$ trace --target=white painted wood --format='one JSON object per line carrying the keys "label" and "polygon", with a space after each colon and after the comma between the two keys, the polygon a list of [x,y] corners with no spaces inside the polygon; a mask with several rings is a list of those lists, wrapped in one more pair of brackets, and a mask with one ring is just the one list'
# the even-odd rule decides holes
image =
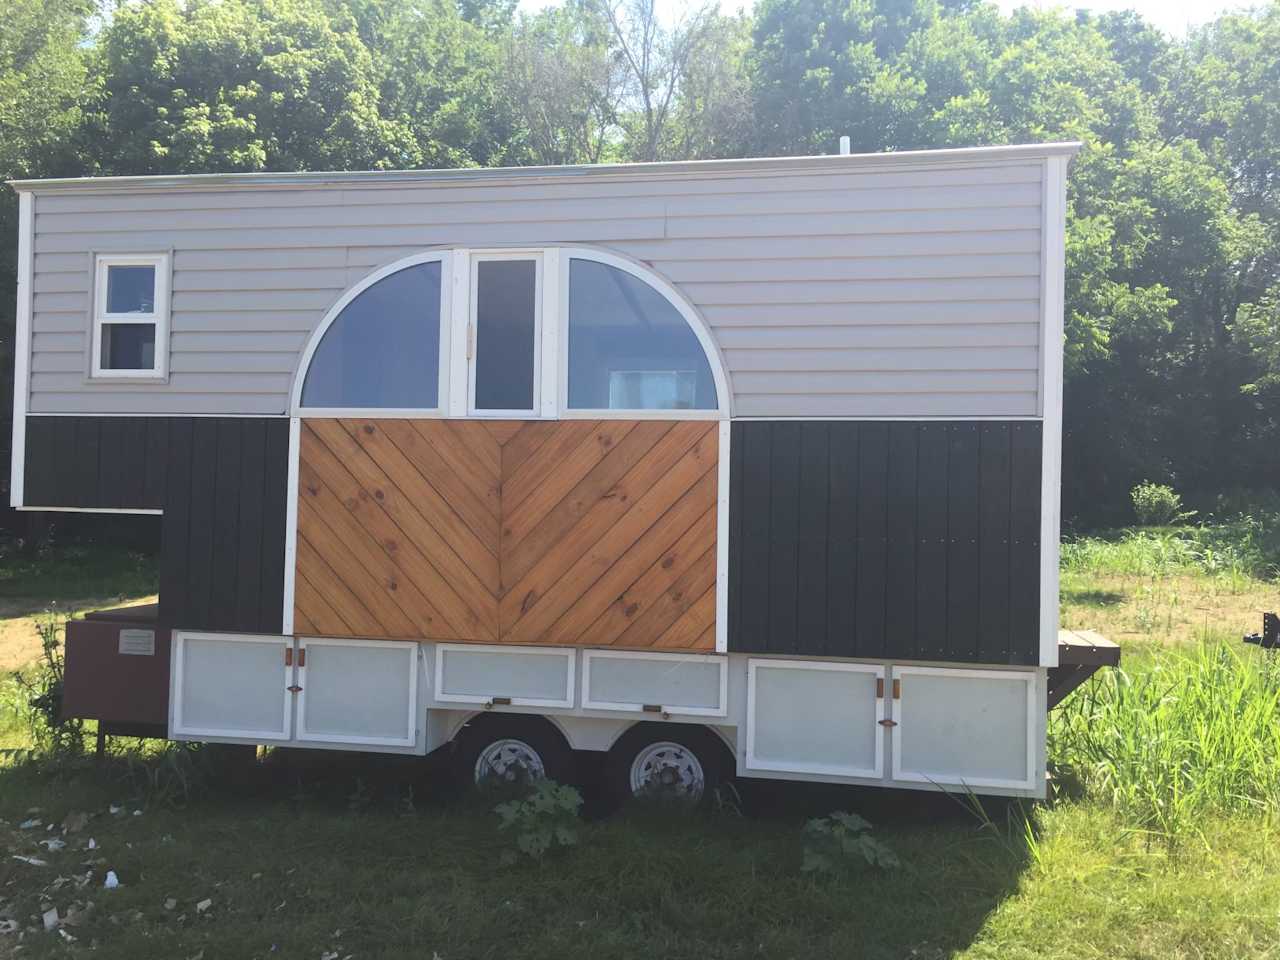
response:
{"label": "white painted wood", "polygon": [[884,736],[879,722],[885,718],[885,701],[877,695],[877,683],[886,677],[883,665],[834,661],[749,659],[747,669],[745,768],[749,770],[821,775],[826,777],[880,779],[884,772]]}
{"label": "white painted wood", "polygon": [[[542,353],[544,328],[551,322],[544,314],[546,278],[543,250],[531,248],[518,249],[468,250],[468,258],[471,264],[467,290],[467,315],[468,331],[466,343],[467,378],[468,386],[466,415],[473,418],[524,419],[538,416],[543,408],[542,377],[544,364]],[[478,263],[500,260],[532,260],[535,265],[533,372],[533,394],[530,408],[504,410],[476,409],[475,402],[479,332],[477,319],[478,297]],[[554,398],[554,385],[548,385]]]}
{"label": "white painted wood", "polygon": [[286,525],[284,541],[284,573],[282,597],[282,633],[289,635],[293,633],[296,581],[298,489],[300,450],[300,419],[296,416],[289,419],[289,443],[286,497]]}
{"label": "white painted wood", "polygon": [[701,654],[604,650],[584,650],[582,654],[582,709],[642,713],[646,705],[660,707],[655,719],[664,714],[722,717],[727,714],[728,661],[726,657]]}
{"label": "white painted wood", "polygon": [[1038,761],[1037,739],[1043,744],[1041,724],[1043,710],[1036,695],[1037,674],[1033,671],[1019,671],[894,665],[891,676],[901,684],[901,698],[893,701],[892,780],[948,787],[987,788],[1034,791],[1043,783],[1043,766]]}
{"label": "white painted wood", "polygon": [[419,719],[418,691],[419,645],[415,642],[318,638],[307,637],[298,639],[299,656],[296,737],[297,741],[409,747],[416,745]]}
{"label": "white painted wood", "polygon": [[718,434],[717,471],[717,537],[715,646],[717,653],[726,653],[728,649],[729,566],[731,465],[730,446],[732,429],[730,421],[725,420],[720,422]]}
{"label": "white painted wood", "polygon": [[291,738],[292,693],[287,689],[292,680],[293,667],[286,665],[285,652],[293,646],[292,637],[256,636],[174,631],[171,667],[170,715],[169,736],[174,739],[233,738],[249,742],[282,742]]}
{"label": "white painted wood", "polygon": [[25,430],[29,399],[29,375],[32,346],[32,308],[34,288],[33,269],[34,225],[34,197],[30,192],[19,191],[18,251],[16,269],[17,296],[15,320],[13,409],[11,454],[10,503],[11,507],[20,507],[24,505]]}
{"label": "white painted wood", "polygon": [[1041,515],[1040,626],[1039,663],[1046,667],[1058,666],[1057,634],[1059,618],[1059,587],[1063,389],[1065,234],[1067,157],[1047,159],[1043,205],[1045,211],[1042,302],[1044,313],[1041,350],[1039,398],[1043,424]]}
{"label": "white painted wood", "polygon": [[[132,254],[99,254],[94,259],[94,281],[89,374],[96,379],[131,380],[165,380],[169,374],[169,350],[171,267],[172,258],[168,253]],[[122,370],[104,367],[101,352],[103,326],[117,324],[150,324],[154,326],[153,368],[149,370],[137,369]],[[148,314],[111,314],[107,309],[108,274],[111,267],[148,266],[154,269],[153,311]],[[46,298],[52,295],[38,295]]]}
{"label": "white painted wood", "polygon": [[535,348],[536,362],[541,366],[535,382],[540,386],[535,397],[541,417],[554,419],[562,409],[568,409],[564,398],[567,387],[563,356],[567,356],[567,325],[568,297],[567,293],[568,259],[563,256],[560,248],[550,247],[542,251],[541,280],[541,339]]}
{"label": "white painted wood", "polygon": [[573,708],[575,696],[576,653],[575,649],[483,644],[437,644],[434,651],[435,665],[432,697],[437,702],[492,705],[495,698],[509,698],[511,706],[553,707]]}

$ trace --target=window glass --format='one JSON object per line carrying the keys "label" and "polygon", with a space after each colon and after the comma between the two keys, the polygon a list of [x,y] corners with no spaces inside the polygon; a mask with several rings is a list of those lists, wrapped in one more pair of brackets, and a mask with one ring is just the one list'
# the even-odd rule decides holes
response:
{"label": "window glass", "polygon": [[662,293],[631,274],[600,262],[576,259],[570,261],[568,336],[568,406],[573,409],[716,409],[717,400],[713,376],[701,344],[680,312]]}
{"label": "window glass", "polygon": [[112,370],[142,370],[149,371],[154,370],[156,329],[155,323],[104,323],[101,328],[102,341],[101,346],[102,368]]}
{"label": "window glass", "polygon": [[132,313],[151,314],[155,312],[155,267],[150,265],[107,265],[106,313],[111,314],[127,314]]}
{"label": "window glass", "polygon": [[478,410],[532,410],[534,406],[534,379],[536,323],[536,260],[478,260],[476,264],[476,345],[474,377],[474,408]]}
{"label": "window glass", "polygon": [[438,260],[407,267],[376,282],[356,296],[330,325],[313,355],[303,386],[301,402],[304,406],[323,407],[434,409],[439,406],[439,370],[441,287],[441,265]]}

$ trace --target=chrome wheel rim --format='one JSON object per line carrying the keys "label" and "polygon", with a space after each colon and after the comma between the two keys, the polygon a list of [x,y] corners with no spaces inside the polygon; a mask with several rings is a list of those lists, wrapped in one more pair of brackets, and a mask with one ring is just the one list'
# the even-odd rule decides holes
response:
{"label": "chrome wheel rim", "polygon": [[545,778],[545,766],[539,753],[526,742],[511,737],[490,742],[481,752],[474,767],[474,780],[477,785],[489,783],[509,783],[526,782]]}
{"label": "chrome wheel rim", "polygon": [[705,773],[701,762],[693,751],[681,744],[668,741],[661,741],[648,745],[635,756],[630,771],[630,785],[633,796],[655,796],[680,799],[695,802],[701,798],[705,789]]}

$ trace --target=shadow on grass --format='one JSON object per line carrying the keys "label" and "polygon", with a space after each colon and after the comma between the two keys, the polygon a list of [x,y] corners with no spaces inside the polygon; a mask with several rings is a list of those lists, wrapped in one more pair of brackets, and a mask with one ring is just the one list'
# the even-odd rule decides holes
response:
{"label": "shadow on grass", "polygon": [[[581,754],[589,816],[576,846],[543,862],[503,866],[503,855],[515,849],[514,837],[499,830],[491,800],[447,786],[448,755],[423,758],[276,750],[263,761],[194,770],[185,801],[147,804],[156,789],[155,762],[114,758],[100,769],[87,762],[57,772],[30,766],[0,769],[0,817],[16,824],[34,806],[51,823],[73,810],[86,810],[103,861],[95,870],[115,869],[124,884],[83,931],[103,958],[190,954],[212,943],[220,955],[316,956],[334,949],[362,957],[427,957],[688,958],[784,957],[944,958],[974,942],[991,912],[1015,890],[1028,859],[1018,834],[984,826],[955,799],[935,794],[769,781],[740,781],[736,800],[709,814],[639,808],[606,816],[591,775],[598,757]],[[903,866],[886,872],[853,862],[842,875],[817,877],[801,871],[804,821],[837,810],[854,810],[875,823],[874,835],[896,851]],[[18,907],[36,906],[43,895],[33,870],[11,860],[0,866],[0,884],[14,880]],[[196,924],[191,904],[212,896],[215,905]],[[1004,824],[1003,804],[986,806],[993,824]],[[137,922],[111,921],[110,915],[142,910]],[[182,905],[169,914],[156,906],[170,896]],[[111,801],[125,801],[125,814],[107,813]],[[76,864],[86,856],[72,846],[66,851]]]}
{"label": "shadow on grass", "polygon": [[1071,588],[1063,586],[1061,590],[1061,600],[1062,604],[1073,603],[1093,607],[1106,607],[1120,604],[1125,600],[1125,596],[1122,592],[1111,590],[1079,588]]}

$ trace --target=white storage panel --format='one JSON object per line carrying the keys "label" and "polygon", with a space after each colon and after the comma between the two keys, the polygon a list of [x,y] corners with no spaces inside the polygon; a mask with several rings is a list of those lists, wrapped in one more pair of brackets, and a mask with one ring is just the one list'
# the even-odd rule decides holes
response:
{"label": "white storage panel", "polygon": [[883,681],[885,668],[875,665],[830,662],[752,659],[748,664],[746,769],[856,778],[883,778],[884,735],[879,722],[884,718]]}
{"label": "white storage panel", "polygon": [[412,746],[416,743],[418,703],[418,644],[412,642],[320,639],[299,639],[299,678],[297,740],[392,746]]}
{"label": "white storage panel", "polygon": [[588,709],[638,712],[648,708],[654,712],[700,716],[724,717],[727,711],[728,658],[723,656],[665,653],[646,653],[588,650],[583,652],[583,708]]}
{"label": "white storage panel", "polygon": [[259,742],[289,740],[291,735],[291,658],[292,638],[265,636],[260,637],[178,632],[174,636],[171,694],[171,735],[180,738],[220,737]]}
{"label": "white storage panel", "polygon": [[459,644],[437,644],[435,651],[434,697],[437,702],[571,708],[574,704],[575,653],[572,649]]}
{"label": "white storage panel", "polygon": [[925,667],[893,667],[893,676],[899,683],[900,698],[894,701],[893,754],[893,779],[942,785],[1035,790],[1037,783],[1037,754],[1032,734],[1039,729],[1034,672]]}

